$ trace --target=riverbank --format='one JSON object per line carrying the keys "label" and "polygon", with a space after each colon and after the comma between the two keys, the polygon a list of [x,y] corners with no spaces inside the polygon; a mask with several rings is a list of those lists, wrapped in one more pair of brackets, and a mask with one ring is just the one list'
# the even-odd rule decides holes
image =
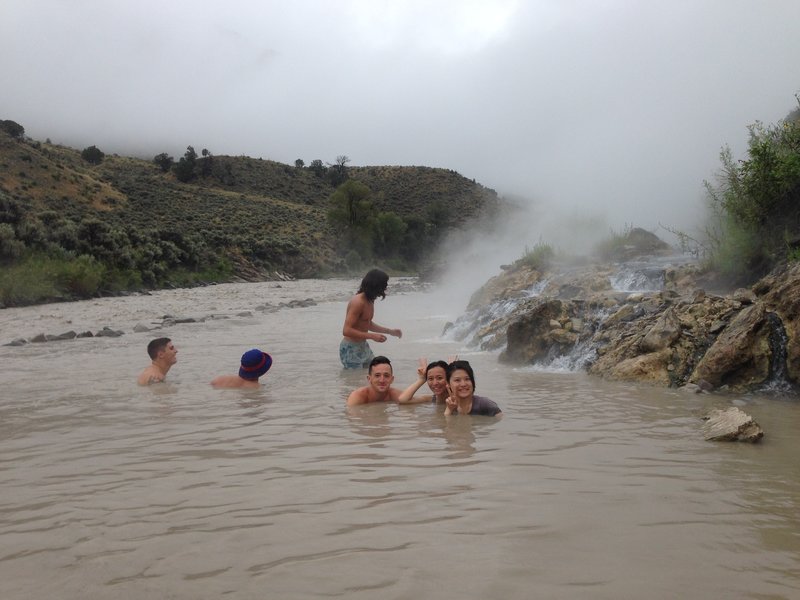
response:
{"label": "riverbank", "polygon": [[483,349],[500,350],[500,361],[518,365],[561,363],[610,380],[644,382],[661,386],[744,391],[774,387],[795,389],[800,381],[800,264],[785,265],[749,287],[726,292],[707,292],[708,274],[691,262],[658,264],[656,257],[640,257],[634,262],[539,270],[523,265],[512,266],[488,282],[473,296],[468,313],[453,325],[461,338]]}

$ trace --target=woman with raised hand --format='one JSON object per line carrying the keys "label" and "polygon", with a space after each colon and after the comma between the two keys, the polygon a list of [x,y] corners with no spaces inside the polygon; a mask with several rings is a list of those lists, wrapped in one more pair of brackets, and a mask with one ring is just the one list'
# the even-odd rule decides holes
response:
{"label": "woman with raised hand", "polygon": [[449,394],[446,400],[445,415],[474,415],[499,416],[503,413],[495,402],[485,397],[475,395],[475,379],[473,370],[468,361],[457,360],[450,363],[447,368],[447,386]]}
{"label": "woman with raised hand", "polygon": [[[448,395],[446,376],[447,362],[441,360],[428,363],[425,358],[420,358],[417,370],[418,379],[403,391],[397,401],[401,404],[405,404],[429,402],[433,402],[439,404],[444,404]],[[413,396],[426,381],[432,393],[431,397],[427,395],[417,397]]]}

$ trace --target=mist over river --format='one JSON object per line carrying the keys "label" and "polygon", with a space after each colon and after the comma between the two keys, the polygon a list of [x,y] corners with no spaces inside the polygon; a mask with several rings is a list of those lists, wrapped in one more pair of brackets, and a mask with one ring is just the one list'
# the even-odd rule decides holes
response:
{"label": "mist over river", "polygon": [[[295,598],[467,599],[592,598],[799,598],[800,589],[800,403],[795,397],[705,394],[602,381],[577,372],[545,372],[500,365],[496,354],[471,350],[441,335],[444,325],[462,314],[469,298],[414,290],[413,281],[391,278],[387,299],[376,303],[376,322],[405,332],[372,349],[392,359],[398,388],[413,382],[418,356],[434,360],[456,354],[474,364],[477,393],[496,400],[504,417],[445,418],[436,406],[369,405],[345,410],[346,393],[365,382],[365,371],[342,371],[337,355],[346,301],[359,285],[357,280],[315,280],[221,285],[144,295],[0,310],[0,344],[36,335],[113,328],[125,335],[0,347],[0,599]],[[753,416],[767,433],[760,445],[704,442],[700,417],[710,408],[735,404]],[[240,355],[255,346],[271,353],[275,363],[258,391],[214,390],[208,383],[216,375],[236,372]],[[167,383],[140,389],[135,378],[147,363],[146,342],[161,335],[171,337],[179,351]],[[135,334],[134,325],[160,323],[165,315],[205,319]],[[293,309],[285,303],[309,298],[316,304]]]}

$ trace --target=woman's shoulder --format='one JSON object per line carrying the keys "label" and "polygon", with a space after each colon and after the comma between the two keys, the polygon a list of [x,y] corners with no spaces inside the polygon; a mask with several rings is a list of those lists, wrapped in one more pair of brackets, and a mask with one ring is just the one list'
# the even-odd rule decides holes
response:
{"label": "woman's shoulder", "polygon": [[473,398],[473,411],[477,410],[485,414],[492,416],[500,412],[502,412],[497,403],[486,397],[476,395]]}
{"label": "woman's shoulder", "polygon": [[487,403],[491,404],[496,405],[496,402],[487,397],[475,395],[473,397],[473,403],[476,399],[479,403]]}

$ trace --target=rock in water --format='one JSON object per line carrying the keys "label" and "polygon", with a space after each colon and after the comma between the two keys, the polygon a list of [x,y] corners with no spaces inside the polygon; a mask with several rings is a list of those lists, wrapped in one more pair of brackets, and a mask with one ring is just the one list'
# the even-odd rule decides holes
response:
{"label": "rock in water", "polygon": [[709,441],[740,441],[757,442],[764,436],[764,432],[754,419],[736,407],[732,407],[725,410],[713,409],[705,419],[704,431],[705,439]]}

